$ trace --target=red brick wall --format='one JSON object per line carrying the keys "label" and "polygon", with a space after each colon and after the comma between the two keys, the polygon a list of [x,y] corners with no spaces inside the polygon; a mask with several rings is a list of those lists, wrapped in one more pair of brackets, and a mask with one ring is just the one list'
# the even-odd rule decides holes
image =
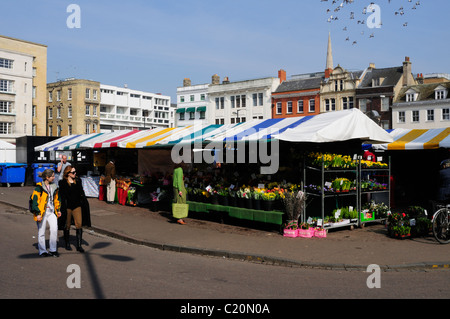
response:
{"label": "red brick wall", "polygon": [[[320,97],[318,93],[313,93],[308,96],[295,97],[283,98],[277,98],[277,95],[283,95],[287,94],[313,92],[318,90],[305,91],[289,92],[285,92],[277,94],[272,94],[272,118],[278,118],[297,117],[302,116],[315,115],[320,113]],[[309,112],[309,100],[314,98],[315,102],[315,112]],[[303,113],[298,113],[298,101],[303,99]],[[278,101],[282,103],[282,110],[281,114],[277,114],[277,105]],[[292,103],[292,113],[287,113],[287,106],[289,101],[293,102]]]}

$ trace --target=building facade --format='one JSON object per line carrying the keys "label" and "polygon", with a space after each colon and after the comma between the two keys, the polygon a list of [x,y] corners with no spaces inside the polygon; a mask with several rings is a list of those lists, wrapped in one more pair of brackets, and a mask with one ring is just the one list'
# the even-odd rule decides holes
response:
{"label": "building facade", "polygon": [[207,115],[209,124],[231,124],[244,122],[254,119],[270,119],[272,116],[272,94],[278,87],[281,81],[279,77],[270,77],[250,80],[231,82],[226,76],[221,84],[219,75],[214,75],[208,91],[208,106]]}
{"label": "building facade", "polygon": [[419,129],[450,128],[450,82],[446,81],[441,83],[419,84],[403,87],[397,97],[392,107],[393,128]]}
{"label": "building facade", "polygon": [[325,74],[323,73],[316,73],[293,76],[291,80],[286,80],[286,76],[285,71],[282,70],[282,74],[279,76],[282,82],[272,94],[272,118],[281,118],[314,115],[319,114],[320,110],[320,86]]}
{"label": "building facade", "polygon": [[80,79],[67,79],[65,80],[47,84],[47,127],[46,136],[62,136],[76,134],[88,134],[96,132],[100,132],[100,103],[101,99],[99,82]]}
{"label": "building facade", "polygon": [[208,92],[209,84],[192,85],[190,78],[185,78],[183,82],[183,87],[177,88],[177,108],[175,118],[175,126],[187,126],[197,124],[208,124],[207,114]]}
{"label": "building facade", "polygon": [[392,106],[395,98],[403,87],[415,84],[415,80],[411,70],[411,63],[409,57],[406,57],[403,66],[376,69],[375,64],[370,64],[369,68],[364,72],[364,76],[360,84],[356,90],[356,104],[362,112],[363,112],[385,129],[390,129],[393,127],[392,118]]}
{"label": "building facade", "polygon": [[17,137],[29,135],[32,135],[33,89],[33,71],[31,67],[33,62],[33,56],[26,54],[13,52],[0,49],[0,139],[10,143],[15,143]]}
{"label": "building facade", "polygon": [[171,99],[169,96],[129,89],[127,86],[122,87],[100,84],[101,103],[100,108],[100,130],[103,132],[108,132],[116,130],[135,129],[147,129],[159,127],[174,127],[175,123],[175,113],[176,109],[171,105]]}
{"label": "building facade", "polygon": [[[18,54],[22,54],[32,57],[32,61],[22,61],[17,63],[18,67],[23,68],[23,71],[19,70],[20,71],[29,74],[30,71],[32,75],[32,83],[30,88],[27,87],[27,92],[31,91],[32,97],[32,101],[27,103],[27,112],[30,109],[27,116],[31,117],[31,133],[29,130],[27,122],[27,134],[41,136],[45,136],[47,128],[46,121],[46,104],[47,70],[47,46],[40,44],[4,36],[0,35],[0,50]],[[15,134],[23,134],[23,128],[16,125],[15,129],[18,130]],[[21,94],[22,88],[19,90],[16,85],[16,95]]]}

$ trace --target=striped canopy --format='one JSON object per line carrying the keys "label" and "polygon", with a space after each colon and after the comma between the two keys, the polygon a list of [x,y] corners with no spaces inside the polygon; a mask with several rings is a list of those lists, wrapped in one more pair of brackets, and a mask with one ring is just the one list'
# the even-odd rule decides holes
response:
{"label": "striped canopy", "polygon": [[440,128],[436,129],[396,129],[388,131],[394,140],[394,143],[374,145],[372,147],[377,150],[416,150],[427,149],[450,148],[450,128]]}

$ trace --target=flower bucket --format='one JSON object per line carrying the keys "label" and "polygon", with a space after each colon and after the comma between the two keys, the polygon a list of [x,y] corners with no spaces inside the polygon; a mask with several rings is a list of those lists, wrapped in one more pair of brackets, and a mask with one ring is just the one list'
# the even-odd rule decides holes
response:
{"label": "flower bucket", "polygon": [[266,211],[272,211],[273,209],[273,201],[269,200],[263,200],[262,205],[263,210]]}
{"label": "flower bucket", "polygon": [[314,236],[315,230],[313,228],[309,228],[309,229],[298,229],[299,237],[306,238],[310,238]]}
{"label": "flower bucket", "polygon": [[285,237],[289,237],[293,238],[298,237],[298,230],[286,229],[284,229],[283,236]]}
{"label": "flower bucket", "polygon": [[326,238],[326,230],[324,229],[319,229],[321,230],[315,229],[314,232],[314,237],[322,238]]}

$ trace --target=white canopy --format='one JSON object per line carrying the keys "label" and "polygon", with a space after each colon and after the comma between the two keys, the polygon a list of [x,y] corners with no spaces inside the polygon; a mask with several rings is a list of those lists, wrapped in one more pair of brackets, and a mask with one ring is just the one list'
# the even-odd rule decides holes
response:
{"label": "white canopy", "polygon": [[325,113],[315,116],[307,121],[296,127],[290,128],[279,134],[274,134],[273,137],[280,140],[294,142],[308,142],[319,143],[345,141],[355,139],[359,139],[364,143],[372,144],[389,143],[393,142],[392,136],[359,110],[354,108],[354,109]]}

